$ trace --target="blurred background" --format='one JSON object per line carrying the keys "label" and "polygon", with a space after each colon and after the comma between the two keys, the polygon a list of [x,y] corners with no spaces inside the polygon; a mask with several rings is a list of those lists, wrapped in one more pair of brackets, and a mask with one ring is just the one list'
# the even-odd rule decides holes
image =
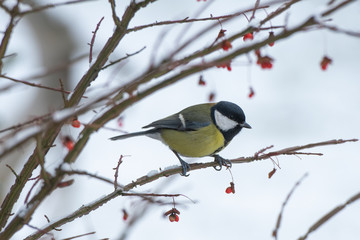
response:
{"label": "blurred background", "polygon": [[[231,180],[230,171],[217,172],[210,168],[191,172],[189,177],[173,176],[136,188],[135,192],[160,193],[182,193],[195,202],[183,197],[175,198],[176,207],[181,213],[179,222],[172,223],[162,215],[174,206],[171,198],[160,198],[166,205],[149,205],[138,197],[118,197],[90,214],[61,227],[62,231],[52,231],[56,240],[93,231],[97,233],[80,239],[140,239],[144,238],[163,239],[270,239],[282,204],[292,187],[305,173],[309,174],[292,196],[286,207],[278,235],[280,239],[296,239],[303,235],[313,223],[329,211],[360,191],[359,142],[318,148],[308,151],[321,152],[324,156],[282,156],[276,159],[281,167],[270,180],[267,174],[275,167],[270,160],[234,165],[231,171],[234,178],[236,194],[226,194],[225,190]],[[126,110],[122,116],[122,130],[132,132],[153,121],[176,112],[190,105],[207,102],[210,94],[215,92],[215,101],[226,100],[242,106],[252,130],[244,129],[220,155],[226,158],[249,156],[268,145],[274,145],[273,150],[325,140],[360,138],[360,38],[317,28],[296,34],[260,50],[274,59],[273,68],[265,71],[257,65],[254,53],[232,60],[232,71],[214,68],[201,73],[207,86],[198,86],[199,73],[157,92]],[[59,88],[59,78],[64,82],[65,89],[72,90],[88,68],[89,43],[98,22],[104,17],[96,37],[93,53],[95,57],[114,30],[109,1],[85,1],[81,3],[53,8],[24,17],[16,26],[7,53],[17,55],[6,58],[3,73],[18,79],[27,80],[37,79],[37,83]],[[119,183],[127,184],[153,170],[179,164],[177,158],[161,143],[145,137],[113,142],[107,139],[120,133],[114,130],[102,129],[93,135],[77,161],[71,167],[112,179],[120,155],[126,155],[119,170]],[[128,34],[110,58],[115,60],[146,47],[143,51],[115,67],[101,73],[85,95],[89,96],[126,82],[144,72],[152,62],[161,62],[167,53],[210,23],[203,23],[149,28]],[[13,86],[8,80],[2,79],[0,88],[11,87],[0,92],[0,130],[58,109],[63,105],[61,94],[17,84]],[[255,1],[207,1],[185,0],[181,1],[158,1],[141,10],[131,22],[130,27],[166,20],[226,15],[238,10],[253,7]],[[72,187],[57,190],[41,205],[30,224],[40,228],[47,223],[44,214],[54,221],[113,191],[113,186],[88,177],[76,177]],[[308,239],[357,239],[360,234],[360,202],[355,202],[312,234]],[[4,198],[15,178],[5,165],[9,164],[17,173],[21,170],[25,160],[32,152],[35,142],[16,150],[0,161],[0,200]],[[271,21],[272,26],[283,25],[286,20],[289,27],[300,23],[309,16],[316,15],[325,8],[328,1],[300,1],[284,14]],[[329,17],[329,24],[359,33],[360,3],[355,2]],[[46,157],[47,169],[56,168],[67,152],[59,140]],[[183,56],[212,44],[220,28],[195,40],[191,47],[184,51]],[[246,27],[248,23],[245,17],[238,17],[222,25],[228,37]],[[62,134],[76,137],[80,130],[67,126],[62,129]],[[36,231],[26,226],[13,239],[21,239]],[[78,118],[83,123],[89,123],[97,114],[90,111]],[[333,60],[326,71],[321,70],[320,61],[326,55]],[[8,19],[7,14],[0,8],[1,31],[5,30]],[[117,1],[117,10],[119,17],[129,1]],[[254,41],[267,38],[268,31],[254,33]],[[248,44],[239,39],[233,43],[233,50]],[[258,10],[255,21],[266,18],[266,12]],[[119,129],[118,121],[112,121],[106,127]],[[26,196],[22,196],[15,207],[15,213],[21,206]],[[129,212],[129,220],[123,221],[122,208]],[[212,161],[211,158],[189,159],[194,162]],[[128,224],[137,215],[139,219],[133,225]],[[249,99],[250,86],[256,94]],[[58,1],[42,1],[42,4],[53,3]],[[36,1],[25,1],[30,4],[40,4]],[[13,1],[4,1],[11,6]]]}

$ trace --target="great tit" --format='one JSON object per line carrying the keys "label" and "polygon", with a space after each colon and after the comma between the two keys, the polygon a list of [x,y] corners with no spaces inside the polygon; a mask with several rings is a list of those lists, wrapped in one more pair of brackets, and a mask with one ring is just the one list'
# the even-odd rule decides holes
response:
{"label": "great tit", "polygon": [[231,162],[216,154],[226,147],[236,134],[240,132],[242,128],[252,128],[245,120],[245,116],[243,110],[237,105],[233,103],[225,101],[221,101],[217,103],[209,103],[194,105],[186,108],[179,112],[162,119],[153,122],[142,128],[152,128],[149,130],[131,133],[117,136],[110,138],[112,140],[117,140],[144,135],[161,141],[171,149],[179,160],[182,167],[182,175],[187,176],[187,172],[190,170],[190,166],[179,156],[192,157],[196,157],[213,156],[215,161],[221,166],[215,169],[220,171],[222,166],[231,166]]}

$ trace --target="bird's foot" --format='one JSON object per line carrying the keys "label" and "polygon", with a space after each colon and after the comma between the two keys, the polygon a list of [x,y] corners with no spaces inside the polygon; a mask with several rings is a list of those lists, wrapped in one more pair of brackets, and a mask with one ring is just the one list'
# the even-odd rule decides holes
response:
{"label": "bird's foot", "polygon": [[221,167],[224,166],[227,168],[231,168],[232,166],[232,164],[230,160],[225,159],[218,155],[214,155],[214,160],[217,164],[218,162],[218,166],[214,166],[214,169],[218,171],[219,171],[223,168]]}
{"label": "bird's foot", "polygon": [[186,173],[191,170],[190,165],[188,163],[181,159],[178,160],[180,161],[182,168],[182,173],[179,175],[187,177],[190,175]]}

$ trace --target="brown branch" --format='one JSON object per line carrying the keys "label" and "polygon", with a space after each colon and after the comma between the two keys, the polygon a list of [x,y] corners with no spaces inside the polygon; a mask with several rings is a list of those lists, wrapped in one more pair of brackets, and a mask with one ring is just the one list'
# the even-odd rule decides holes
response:
{"label": "brown branch", "polygon": [[119,168],[122,162],[122,160],[124,156],[122,155],[121,155],[118,161],[118,163],[116,167],[112,169],[115,170],[114,177],[115,178],[114,181],[113,186],[114,184],[114,190],[116,190],[118,185],[117,179],[118,181],[118,176]]}
{"label": "brown branch", "polygon": [[49,4],[37,7],[30,10],[19,12],[19,16],[23,16],[29,14],[38,12],[43,11],[48,9],[57,7],[62,6],[74,4],[86,2],[92,1],[96,1],[94,0],[75,0],[73,1],[68,1],[60,3],[53,4]]}
{"label": "brown branch", "polygon": [[320,227],[337,214],[341,211],[347,206],[351,204],[360,199],[360,192],[348,199],[345,203],[338,206],[333,209],[322,217],[310,227],[306,234],[298,239],[299,240],[305,240],[308,236],[308,235],[316,230]]}
{"label": "brown branch", "polygon": [[[20,83],[33,87],[49,90],[58,92],[67,94],[71,94],[72,92],[61,89],[46,86],[40,85],[42,84],[37,84],[21,80],[20,80],[10,77],[4,75],[0,75],[0,78],[4,78],[10,80],[14,82]],[[82,96],[83,98],[87,98],[88,97]]]}
{"label": "brown branch", "polygon": [[126,56],[114,61],[110,61],[110,63],[108,64],[103,67],[102,66],[102,70],[103,70],[109,67],[122,61],[141,52],[145,49],[146,49],[146,46],[145,46],[139,50],[135,52],[130,54],[126,54]]}
{"label": "brown branch", "polygon": [[[84,205],[77,210],[65,217],[49,225],[42,230],[42,232],[38,232],[25,239],[29,240],[32,239],[36,239],[42,236],[43,232],[47,232],[62,225],[72,221],[95,210],[104,204],[113,199],[119,196],[123,196],[130,193],[127,192],[134,188],[154,181],[160,178],[164,177],[168,177],[176,174],[180,174],[182,171],[182,167],[178,167],[166,170],[165,170],[151,176],[145,175],[119,189],[87,205]],[[321,146],[341,144],[349,142],[355,142],[359,139],[350,139],[344,140],[340,139],[338,140],[333,140],[314,143],[298,146],[287,148],[261,155],[256,158],[255,156],[247,157],[243,157],[230,160],[233,164],[246,163],[253,162],[253,161],[269,159],[273,156],[278,156],[309,148],[317,147]],[[196,163],[190,164],[191,171],[217,166],[217,162],[208,162],[204,163]]]}
{"label": "brown branch", "polygon": [[90,47],[89,60],[89,64],[91,64],[92,60],[93,48],[94,44],[97,31],[98,31],[102,21],[103,21],[104,17],[102,17],[99,22],[98,22],[94,31],[92,32],[93,34],[90,44],[89,42],[88,44]]}
{"label": "brown branch", "polygon": [[287,204],[290,198],[294,192],[295,190],[308,175],[306,172],[295,184],[291,190],[288,194],[285,200],[282,205],[281,209],[279,213],[275,228],[272,233],[272,236],[277,240],[278,232],[279,229],[281,224],[282,217],[285,207]]}
{"label": "brown branch", "polygon": [[[133,32],[141,30],[146,28],[158,26],[169,25],[176,24],[189,23],[205,21],[216,21],[224,19],[230,19],[244,14],[245,13],[254,11],[254,7],[250,9],[245,10],[232,14],[231,14],[219,16],[214,17],[214,16],[202,18],[191,18],[187,17],[183,19],[179,20],[173,20],[157,22],[149,24],[143,25],[128,29],[127,32]],[[259,9],[267,8],[269,7],[268,3],[267,5],[259,6],[256,8]],[[278,2],[280,1],[275,1]]]}

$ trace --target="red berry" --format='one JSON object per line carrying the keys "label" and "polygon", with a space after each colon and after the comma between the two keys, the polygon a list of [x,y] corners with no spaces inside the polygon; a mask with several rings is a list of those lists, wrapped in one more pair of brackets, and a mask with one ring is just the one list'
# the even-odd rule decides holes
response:
{"label": "red berry", "polygon": [[[272,32],[269,32],[269,39],[275,38],[274,37],[274,32],[270,31]],[[268,45],[271,47],[274,46],[274,42],[270,42]]]}
{"label": "red berry", "polygon": [[231,186],[230,186],[226,188],[225,192],[228,194],[232,193],[232,189]]}
{"label": "red berry", "polygon": [[250,32],[246,34],[243,36],[243,41],[252,40],[253,40],[253,33]]}
{"label": "red berry", "polygon": [[224,40],[221,44],[222,49],[226,51],[227,51],[232,48],[232,46],[231,42],[227,41],[229,40]]}
{"label": "red berry", "polygon": [[215,66],[218,68],[227,68],[228,71],[231,71],[232,70],[231,66],[231,62],[229,60],[229,62],[218,65]]}
{"label": "red berry", "polygon": [[74,128],[79,128],[81,125],[80,121],[78,119],[74,119],[71,124]]}
{"label": "red berry", "polygon": [[179,216],[177,214],[173,213],[169,215],[169,218],[170,222],[175,222],[173,221],[178,222],[179,220]]}
{"label": "red berry", "polygon": [[210,93],[208,98],[209,102],[212,102],[213,101],[215,97],[215,93],[211,92],[213,93]]}
{"label": "red berry", "polygon": [[120,128],[123,127],[123,117],[119,117],[117,120],[117,123]]}
{"label": "red berry", "polygon": [[63,140],[63,144],[70,152],[74,147],[74,141],[70,138],[72,137],[66,136],[65,136]]}
{"label": "red berry", "polygon": [[206,84],[206,82],[204,81],[202,76],[200,76],[198,83],[198,85],[203,86],[207,85]]}
{"label": "red berry", "polygon": [[272,63],[273,59],[271,57],[267,56],[261,57],[263,56],[258,56],[257,63],[262,69],[271,69],[273,65]]}
{"label": "red berry", "polygon": [[125,209],[121,210],[123,211],[123,219],[125,222],[128,218],[128,214],[126,210]]}
{"label": "red berry", "polygon": [[328,58],[330,57],[324,56],[320,64],[322,70],[325,70],[323,71],[327,70],[328,65],[332,63],[332,59]]}
{"label": "red berry", "polygon": [[255,94],[255,93],[252,87],[250,87],[250,92],[248,96],[250,98],[252,98]]}

